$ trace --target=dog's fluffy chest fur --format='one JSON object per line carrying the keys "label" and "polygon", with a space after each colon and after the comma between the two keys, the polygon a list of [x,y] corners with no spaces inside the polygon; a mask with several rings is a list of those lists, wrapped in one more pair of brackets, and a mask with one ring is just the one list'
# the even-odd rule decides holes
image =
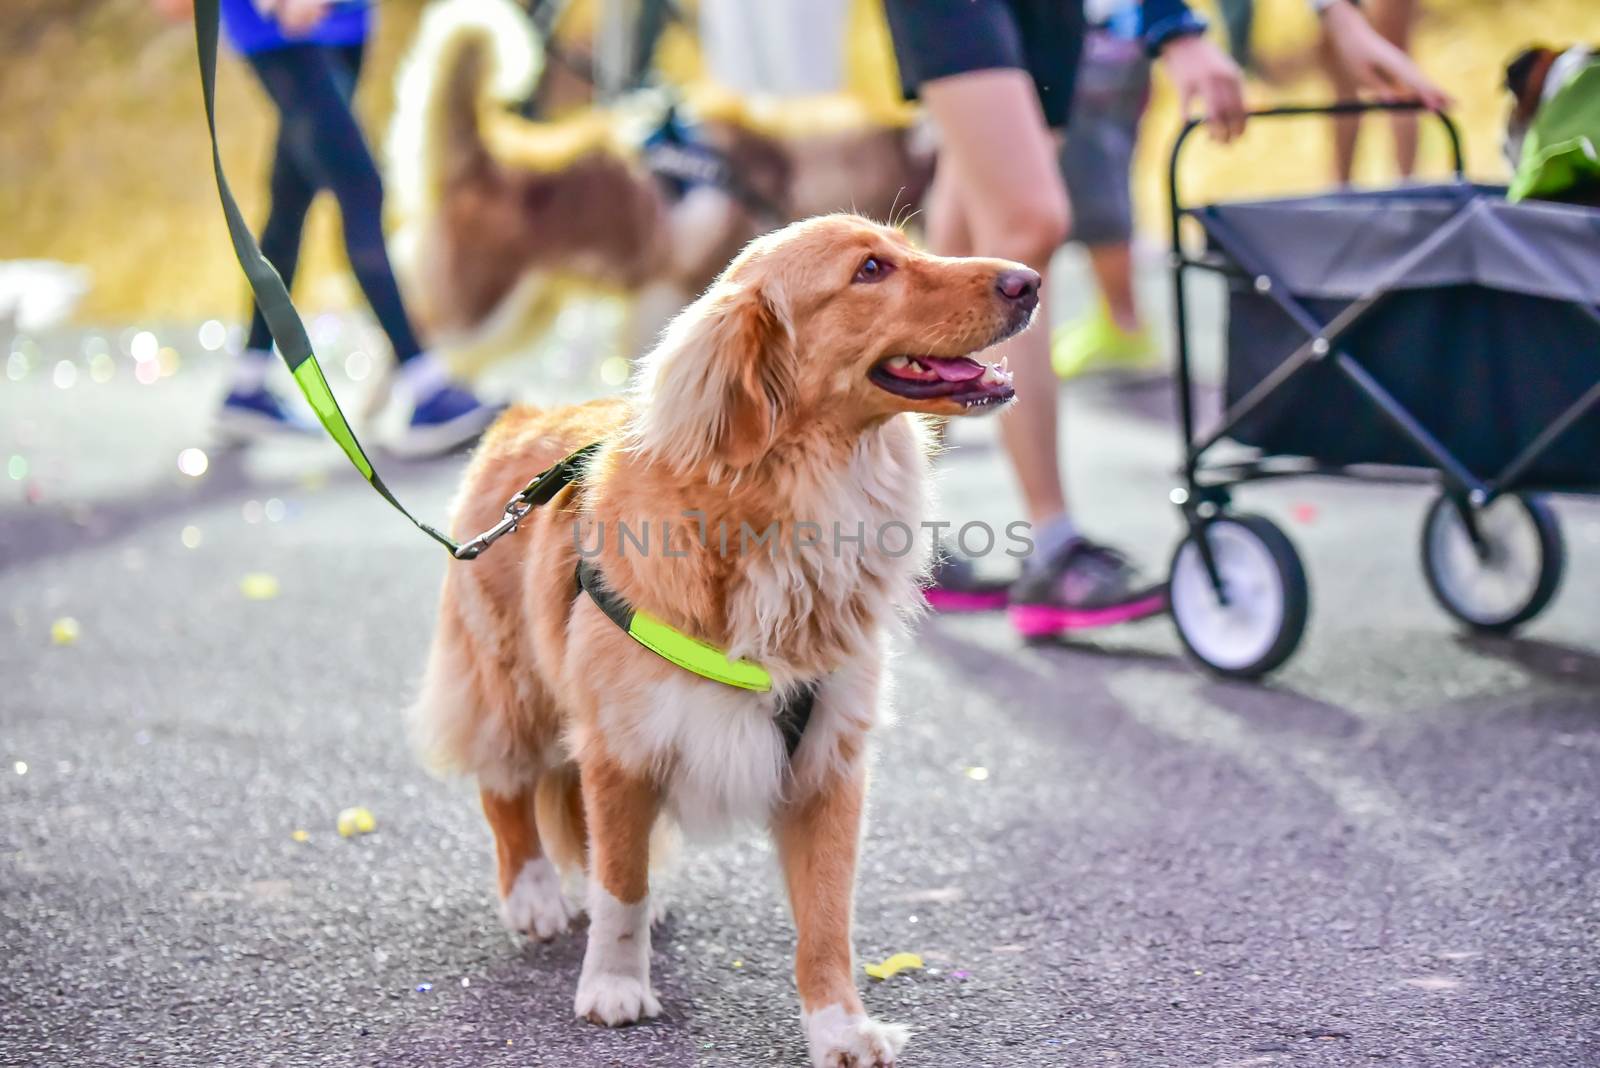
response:
{"label": "dog's fluffy chest fur", "polygon": [[733,653],[765,663],[774,661],[800,677],[813,676],[875,645],[874,634],[918,604],[917,581],[926,566],[929,548],[921,530],[925,510],[926,462],[917,427],[902,417],[862,437],[841,465],[795,464],[784,488],[788,506],[775,549],[753,551],[742,556],[727,598],[728,632]]}
{"label": "dog's fluffy chest fur", "polygon": [[[866,435],[835,464],[795,464],[782,480],[785,504],[774,535],[760,545],[740,544],[737,520],[730,523],[726,550],[735,565],[725,581],[723,630],[728,655],[761,663],[774,677],[773,693],[745,692],[678,671],[651,688],[638,707],[601,712],[610,745],[626,738],[625,762],[662,769],[667,802],[680,824],[690,831],[712,831],[771,811],[784,792],[787,758],[776,720],[785,694],[812,683],[817,692],[794,774],[811,779],[839,762],[841,739],[858,737],[878,716],[877,688],[886,637],[920,602],[918,583],[930,548],[921,533],[928,472],[920,428],[899,418]],[[648,590],[675,589],[675,569],[692,565],[690,560],[662,556],[630,566],[631,577]],[[718,527],[726,520],[712,512],[706,518],[706,551],[720,552]]]}

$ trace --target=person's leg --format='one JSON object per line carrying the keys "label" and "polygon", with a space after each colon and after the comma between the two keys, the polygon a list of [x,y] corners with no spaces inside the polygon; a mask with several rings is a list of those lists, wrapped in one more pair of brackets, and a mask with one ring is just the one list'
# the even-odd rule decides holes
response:
{"label": "person's leg", "polygon": [[956,180],[950,167],[938,167],[925,198],[924,218],[926,231],[930,245],[942,255],[963,256],[972,255],[972,239]]}
{"label": "person's leg", "polygon": [[358,50],[315,47],[297,47],[263,54],[270,59],[257,65],[268,91],[284,110],[292,149],[322,187],[331,191],[338,201],[348,259],[361,288],[401,363],[421,353],[390,266],[382,226],[383,189],[380,174],[350,105],[361,58]]}
{"label": "person's leg", "polygon": [[1133,222],[1130,171],[1149,86],[1149,65],[1137,43],[1100,32],[1090,32],[1060,162],[1074,214],[1074,239],[1086,246],[1102,299],[1098,306],[1070,322],[1059,323],[1052,336],[1053,362],[1058,375],[1068,379],[1101,363],[1138,364],[1154,355],[1154,348],[1140,320],[1134,294],[1131,245]]}
{"label": "person's leg", "polygon": [[[1349,185],[1352,179],[1356,149],[1360,131],[1360,115],[1337,116],[1333,121],[1334,165],[1336,181],[1341,185]],[[1325,35],[1319,42],[1319,52],[1322,64],[1333,88],[1335,99],[1340,102],[1350,102],[1358,99],[1358,86],[1349,74]]]}
{"label": "person's leg", "polygon": [[[292,415],[279,398],[267,388],[267,378],[274,361],[273,338],[260,308],[252,302],[250,325],[244,350],[232,361],[227,392],[217,419],[217,429],[223,436],[242,441],[267,433],[286,431],[303,432],[312,428]],[[285,134],[291,119],[281,112],[269,181],[269,214],[258,238],[262,253],[281,275],[286,285],[292,287],[297,266],[305,220],[316,191],[314,183],[295,159]]]}
{"label": "person's leg", "polygon": [[1254,0],[1218,0],[1218,7],[1226,30],[1230,53],[1239,66],[1248,71],[1252,70],[1254,63],[1252,44],[1254,13]]}
{"label": "person's leg", "polygon": [[[1416,0],[1374,0],[1371,11],[1371,18],[1374,26],[1384,37],[1403,51],[1410,52],[1412,34],[1417,14]],[[1414,173],[1418,148],[1418,116],[1412,112],[1399,112],[1391,116],[1397,168],[1402,178],[1410,178]]]}
{"label": "person's leg", "polygon": [[414,456],[440,454],[473,440],[498,414],[497,408],[481,404],[469,391],[452,384],[442,363],[423,351],[415,335],[390,266],[382,226],[382,180],[350,106],[361,61],[360,48],[293,47],[252,55],[251,62],[283,116],[283,136],[294,159],[319,188],[331,190],[339,204],[347,253],[353,271],[400,364],[400,380],[414,406],[409,430],[390,447]]}
{"label": "person's leg", "polygon": [[[269,184],[269,213],[259,237],[259,244],[264,256],[277,270],[286,285],[291,288],[296,271],[306,217],[315,195],[315,187],[294,160],[280,129],[275,148]],[[252,352],[270,351],[273,341],[265,319],[259,308],[252,305],[253,311],[246,346]]]}
{"label": "person's leg", "polygon": [[1112,322],[1124,332],[1136,333],[1142,329],[1134,292],[1132,275],[1133,271],[1131,242],[1123,240],[1089,245],[1088,249],[1092,270]]}
{"label": "person's leg", "polygon": [[[968,220],[972,252],[1017,260],[1046,275],[1051,255],[1066,236],[1070,215],[1065,189],[1055,162],[1055,149],[1031,77],[1019,68],[975,71],[928,82],[920,87],[921,96],[942,135],[941,166],[955,183],[962,211],[935,228],[931,219],[929,238],[936,251],[947,251],[955,233],[941,228],[957,217]],[[1057,404],[1055,378],[1050,367],[1048,330],[1032,329],[998,348],[1015,375],[1018,400],[1001,421],[1002,437],[1015,469],[1029,516],[1037,526],[1063,517],[1066,505],[1057,453]],[[1040,318],[1048,322],[1047,306],[1041,300]],[[1041,297],[1049,291],[1047,279],[1040,286]]]}
{"label": "person's leg", "polygon": [[[902,71],[941,132],[941,181],[952,181],[960,210],[936,210],[930,222],[929,240],[936,250],[1008,257],[1046,273],[1050,258],[1066,235],[1071,216],[1050,127],[1066,125],[1083,35],[1081,7],[1045,0],[1030,4],[977,0],[888,0],[885,6]],[[1123,557],[1080,536],[1067,512],[1058,458],[1056,385],[1049,361],[1049,332],[1036,327],[999,348],[1014,373],[1019,400],[1002,419],[1001,432],[1032,521],[1034,549],[1008,593],[1014,624],[1028,634],[1040,633],[1041,620],[1077,627],[1135,618],[1161,608],[1164,595],[1145,586]]]}

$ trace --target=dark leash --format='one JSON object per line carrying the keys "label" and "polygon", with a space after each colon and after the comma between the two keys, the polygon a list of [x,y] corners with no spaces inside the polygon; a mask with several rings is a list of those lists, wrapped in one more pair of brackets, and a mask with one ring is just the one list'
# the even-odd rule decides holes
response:
{"label": "dark leash", "polygon": [[[314,354],[307,331],[277,270],[263,255],[228,185],[218,145],[215,112],[215,82],[219,28],[219,0],[194,0],[198,60],[215,177],[233,249],[281,355],[322,425],[371,487],[424,534],[448,549],[456,560],[473,561],[500,538],[515,531],[529,512],[552,501],[563,489],[581,479],[587,462],[601,446],[600,441],[584,446],[536,476],[505,505],[502,518],[493,526],[461,543],[412,514],[382,481],[341,409]],[[597,570],[586,585],[582,562],[577,580],[602,609],[639,644],[684,669],[726,685],[764,693],[772,689],[771,675],[760,665],[727,657],[723,652],[628,605],[601,583]],[[815,688],[813,684],[784,698],[776,721],[792,758],[811,714]]]}

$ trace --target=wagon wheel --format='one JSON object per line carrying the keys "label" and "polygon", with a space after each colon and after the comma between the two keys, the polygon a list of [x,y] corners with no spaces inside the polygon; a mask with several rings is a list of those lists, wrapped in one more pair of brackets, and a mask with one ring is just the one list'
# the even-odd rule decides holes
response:
{"label": "wagon wheel", "polygon": [[1305,629],[1309,599],[1307,581],[1299,556],[1287,536],[1271,521],[1256,514],[1218,517],[1197,529],[1206,536],[1222,588],[1220,594],[1205,566],[1195,529],[1179,545],[1171,564],[1169,596],[1172,615],[1180,638],[1189,654],[1216,674],[1237,678],[1256,678],[1280,666],[1297,648]]}
{"label": "wagon wheel", "polygon": [[[1520,494],[1499,496],[1486,507],[1459,504],[1443,493],[1430,506],[1423,525],[1421,548],[1423,571],[1434,597],[1447,612],[1476,630],[1492,633],[1507,633],[1536,616],[1549,604],[1561,582],[1565,562],[1565,548],[1558,521],[1542,497]],[[1474,539],[1462,509],[1468,508],[1478,536]]]}

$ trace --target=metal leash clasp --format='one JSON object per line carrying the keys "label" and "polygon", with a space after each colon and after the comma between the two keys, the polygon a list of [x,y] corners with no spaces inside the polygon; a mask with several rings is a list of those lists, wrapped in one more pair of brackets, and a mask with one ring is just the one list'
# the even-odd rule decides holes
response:
{"label": "metal leash clasp", "polygon": [[516,530],[520,521],[534,508],[548,503],[564,488],[580,477],[585,459],[600,447],[598,441],[578,450],[539,474],[520,492],[507,502],[502,519],[492,527],[453,549],[453,557],[459,560],[474,560],[497,539]]}
{"label": "metal leash clasp", "polygon": [[532,510],[533,505],[527,498],[527,490],[510,499],[504,510],[503,518],[494,525],[453,550],[453,557],[459,560],[474,560],[494,542],[503,536],[516,530],[520,521]]}

